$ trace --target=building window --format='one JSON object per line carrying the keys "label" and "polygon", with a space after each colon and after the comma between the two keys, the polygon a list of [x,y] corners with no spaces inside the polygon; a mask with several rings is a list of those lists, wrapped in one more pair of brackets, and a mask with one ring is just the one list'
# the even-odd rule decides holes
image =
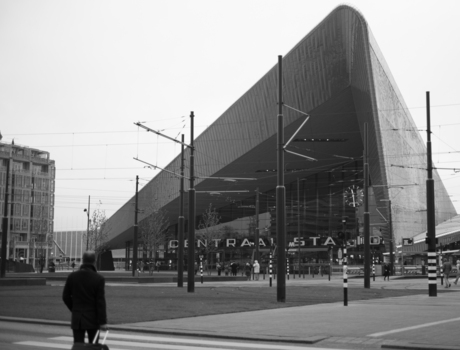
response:
{"label": "building window", "polygon": [[23,204],[22,207],[22,216],[26,217],[30,216],[30,205],[27,204]]}
{"label": "building window", "polygon": [[14,225],[14,230],[16,231],[20,231],[21,229],[21,219],[15,218],[13,219]]}
{"label": "building window", "polygon": [[30,203],[30,191],[28,190],[24,190],[23,193],[23,203]]}
{"label": "building window", "polygon": [[21,216],[21,204],[19,203],[15,203],[14,206],[14,214],[12,215],[17,216]]}

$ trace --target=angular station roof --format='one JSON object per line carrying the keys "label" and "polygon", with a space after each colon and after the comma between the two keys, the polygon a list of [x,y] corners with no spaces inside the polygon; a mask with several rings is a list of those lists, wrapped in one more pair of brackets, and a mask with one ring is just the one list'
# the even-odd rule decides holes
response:
{"label": "angular station roof", "polygon": [[[402,237],[411,237],[426,230],[426,170],[426,149],[401,95],[364,17],[352,7],[340,5],[299,42],[283,59],[283,103],[312,116],[296,137],[300,142],[293,142],[292,151],[317,159],[314,163],[289,153],[285,157],[285,183],[293,182],[300,176],[304,177],[332,169],[351,159],[360,159],[363,154],[363,137],[364,123],[368,123],[370,175],[376,202],[392,199],[393,230],[397,241]],[[232,199],[240,200],[254,196],[256,188],[261,192],[276,188],[277,149],[277,66],[275,65],[207,129],[195,141],[195,175],[205,177],[257,178],[257,181],[222,181],[210,179],[196,179],[195,184],[196,191],[243,191],[232,195]],[[139,192],[139,207],[146,208],[153,199],[169,213],[171,225],[176,223],[179,213],[179,180],[163,170]],[[111,229],[109,244],[112,249],[123,248],[133,237],[134,207],[132,198],[109,219]],[[434,172],[436,199],[436,223],[442,222],[457,214],[438,175]],[[285,141],[296,131],[305,119],[304,115],[289,108],[284,108]],[[197,193],[196,213],[200,216],[211,203],[217,208],[229,205],[225,195],[211,198],[209,193]],[[165,169],[180,173],[180,157],[176,157]],[[185,153],[188,177],[188,162],[190,155],[188,149]],[[380,209],[382,216],[388,218],[388,209]],[[151,213],[143,213],[138,216],[140,221]],[[200,111],[195,111],[196,119]]]}

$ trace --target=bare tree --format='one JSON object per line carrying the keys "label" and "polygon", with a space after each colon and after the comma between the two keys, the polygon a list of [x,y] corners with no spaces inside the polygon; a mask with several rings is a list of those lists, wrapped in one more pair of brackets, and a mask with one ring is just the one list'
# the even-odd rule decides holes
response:
{"label": "bare tree", "polygon": [[39,260],[38,260],[40,268],[40,273],[42,273],[44,268],[47,266],[46,255],[47,257],[47,252],[52,246],[52,236],[50,232],[50,225],[49,210],[47,206],[41,205],[33,205],[33,209],[32,216],[33,217],[31,230],[34,242],[35,249],[37,252]]}
{"label": "bare tree", "polygon": [[145,210],[152,213],[139,223],[139,234],[140,242],[146,255],[151,259],[156,257],[155,253],[161,245],[166,246],[167,242],[171,237],[171,234],[168,229],[170,225],[168,215],[167,217],[167,212],[161,209],[156,210],[153,204]]}
{"label": "bare tree", "polygon": [[109,248],[106,243],[110,230],[109,226],[107,224],[107,219],[105,214],[105,210],[97,209],[93,211],[91,219],[89,225],[89,230],[87,239],[88,243],[88,249],[94,251],[96,255],[96,260],[100,265],[99,256]]}
{"label": "bare tree", "polygon": [[221,227],[218,226],[220,222],[220,217],[216,209],[212,207],[212,202],[202,215],[196,234],[197,239],[201,240],[205,240],[207,242],[206,246],[202,250],[206,256],[206,260],[209,265],[205,267],[209,270],[209,266],[211,253],[215,253],[220,249],[216,243],[223,238],[224,232]]}

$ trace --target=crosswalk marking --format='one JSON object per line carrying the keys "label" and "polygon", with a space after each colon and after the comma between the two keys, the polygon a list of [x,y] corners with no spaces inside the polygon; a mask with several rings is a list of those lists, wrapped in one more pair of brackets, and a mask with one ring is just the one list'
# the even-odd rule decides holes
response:
{"label": "crosswalk marking", "polygon": [[[70,349],[72,348],[72,344],[61,344],[44,342],[30,341],[21,341],[23,342],[19,342],[13,343],[19,345],[32,346],[35,348],[39,347],[44,348],[66,349]],[[109,350],[130,350],[128,349],[112,348]]]}
{"label": "crosswalk marking", "polygon": [[52,348],[61,349],[71,349],[72,345],[66,344],[61,344],[51,343],[32,341],[21,341],[23,342],[18,342],[14,343],[14,344],[38,347]]}
{"label": "crosswalk marking", "polygon": [[[287,350],[299,350],[299,346],[282,345],[264,344],[246,343],[242,342],[222,341],[199,340],[193,339],[186,339],[166,337],[161,337],[137,335],[131,335],[110,333],[106,342],[112,342],[112,338],[120,339],[124,339],[142,341],[148,341],[165,343],[186,344],[195,344],[208,347],[213,346],[220,346],[237,347],[251,349],[264,349]],[[61,336],[50,339],[61,341],[71,341],[74,339],[70,337]],[[186,350],[194,350],[195,348],[187,345]],[[179,347],[174,349],[180,349]]]}
{"label": "crosswalk marking", "polygon": [[[212,349],[227,350],[260,349],[283,350],[299,350],[303,349],[314,350],[339,350],[325,348],[309,347],[302,344],[297,345],[269,344],[259,344],[252,342],[219,341],[195,339],[188,339],[172,337],[162,337],[138,335],[115,334],[110,333],[109,338],[106,342],[111,350],[115,350],[150,349],[181,350],[208,350]],[[73,342],[73,337],[67,336],[60,336],[46,339],[50,342],[42,341],[24,341],[13,343],[19,345],[30,346],[36,348],[61,349],[71,350]],[[111,340],[113,339],[125,339],[123,340]]]}

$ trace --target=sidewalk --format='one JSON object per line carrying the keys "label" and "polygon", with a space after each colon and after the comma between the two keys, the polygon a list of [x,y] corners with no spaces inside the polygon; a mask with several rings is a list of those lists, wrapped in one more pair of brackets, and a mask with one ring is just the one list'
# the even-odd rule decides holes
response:
{"label": "sidewalk", "polygon": [[[402,349],[460,349],[458,335],[460,324],[460,315],[457,308],[460,303],[460,286],[452,285],[452,292],[440,293],[435,297],[428,297],[428,285],[426,279],[396,279],[386,283],[379,277],[375,282],[371,281],[371,289],[387,288],[394,289],[426,289],[426,294],[411,296],[348,302],[348,306],[344,306],[343,302],[257,311],[137,323],[112,326],[113,330],[157,333],[238,339],[247,339],[265,341],[283,341],[306,344],[313,344],[317,347],[337,347],[351,349],[375,349],[379,348]],[[309,285],[328,285],[334,288],[340,288],[342,284],[340,277],[329,281],[326,277],[306,280],[300,279],[287,281],[287,284],[305,285],[307,293]],[[353,288],[363,288],[363,278],[349,279],[349,294],[353,292]],[[239,285],[243,282],[222,282],[222,285]],[[268,282],[266,281],[251,281],[254,285]],[[445,288],[438,283],[438,291]],[[220,283],[216,283],[214,287],[219,288]],[[247,281],[244,286],[249,286]]]}
{"label": "sidewalk", "polygon": [[[372,288],[414,288],[427,290],[426,295],[369,300],[365,301],[350,302],[344,307],[343,302],[330,304],[320,304],[309,306],[277,309],[231,314],[197,317],[161,321],[137,323],[126,325],[125,329],[132,329],[179,334],[189,333],[217,337],[239,338],[267,340],[278,340],[321,345],[325,346],[332,343],[341,343],[340,346],[347,345],[352,349],[381,348],[379,347],[414,349],[460,349],[458,334],[460,323],[460,314],[457,309],[460,304],[460,286],[452,285],[450,293],[438,293],[437,297],[428,297],[427,280],[401,279],[388,282],[379,281],[371,282]],[[337,279],[330,281],[318,278],[312,283],[340,285],[341,281]],[[363,279],[350,279],[349,288],[363,287]],[[291,280],[290,283],[301,283],[301,280]],[[438,290],[444,287],[438,284]]]}

